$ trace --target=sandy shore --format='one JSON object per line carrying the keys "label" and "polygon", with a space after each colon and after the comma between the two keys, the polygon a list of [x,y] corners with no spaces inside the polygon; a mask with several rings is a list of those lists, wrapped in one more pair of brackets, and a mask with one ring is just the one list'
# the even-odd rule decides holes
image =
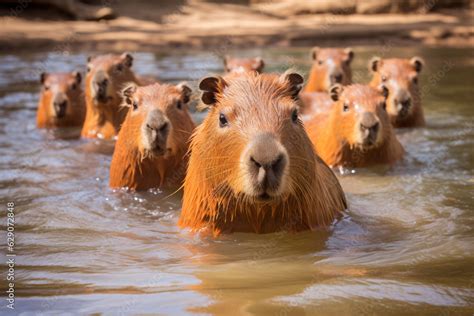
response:
{"label": "sandy shore", "polygon": [[13,14],[7,12],[1,17],[0,28],[0,49],[3,53],[43,49],[70,50],[85,49],[99,51],[154,51],[165,48],[196,47],[216,50],[228,45],[239,47],[278,45],[286,46],[297,45],[333,45],[380,44],[389,40],[394,44],[415,45],[437,45],[474,47],[473,10],[455,10],[426,14],[340,15],[321,14],[299,15],[283,18],[267,14],[249,6],[234,4],[218,4],[210,2],[191,1],[187,4],[168,6],[156,13],[156,5],[139,2],[117,4],[114,10],[120,15],[117,19],[97,22],[54,19],[45,14],[43,18],[24,16],[21,12]]}

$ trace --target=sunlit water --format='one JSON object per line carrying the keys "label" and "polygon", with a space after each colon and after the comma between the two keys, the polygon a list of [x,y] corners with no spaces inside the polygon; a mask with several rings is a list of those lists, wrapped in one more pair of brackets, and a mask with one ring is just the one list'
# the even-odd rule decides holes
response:
{"label": "sunlit water", "polygon": [[[2,226],[5,230],[7,200],[16,202],[16,311],[26,314],[103,313],[112,315],[153,313],[174,315],[181,314],[261,315],[368,314],[472,314],[474,298],[473,121],[474,116],[473,91],[474,58],[471,50],[449,49],[356,47],[355,79],[368,80],[366,65],[372,55],[424,56],[427,66],[420,81],[425,90],[423,98],[428,124],[426,128],[396,132],[408,153],[404,161],[394,167],[358,170],[339,177],[351,204],[348,214],[330,230],[295,234],[279,233],[266,235],[238,234],[222,236],[215,240],[194,236],[176,227],[180,211],[180,194],[171,195],[167,192],[130,193],[108,189],[108,175],[113,143],[73,139],[78,130],[51,132],[35,129],[35,117],[39,88],[37,78],[42,70],[61,71],[84,68],[85,54],[62,55],[57,52],[0,56],[0,187]],[[196,86],[196,80],[208,74],[222,72],[221,60],[215,55],[220,52],[173,52],[168,55],[136,53],[134,67],[139,74],[156,75],[165,81],[176,82],[186,80]],[[308,48],[241,51],[241,55],[261,55],[265,59],[268,71],[281,71],[291,66],[306,73],[310,64]],[[6,252],[5,238],[2,233],[0,254]],[[5,271],[2,271],[2,294],[5,288]],[[204,113],[194,116],[200,122]]]}

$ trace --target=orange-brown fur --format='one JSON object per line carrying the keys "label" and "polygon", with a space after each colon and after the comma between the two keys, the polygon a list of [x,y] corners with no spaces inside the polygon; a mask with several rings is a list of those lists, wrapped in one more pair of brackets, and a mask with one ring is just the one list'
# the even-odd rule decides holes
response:
{"label": "orange-brown fur", "polygon": [[319,114],[328,112],[332,106],[333,102],[330,96],[327,92],[300,92],[301,106],[300,112],[302,116],[303,121],[307,121],[313,116]]}
{"label": "orange-brown fur", "polygon": [[[296,122],[292,116],[297,108],[297,95],[300,90],[290,85],[288,77],[271,74],[260,74],[249,72],[229,78],[218,78],[218,91],[214,93],[208,91],[203,94],[203,102],[210,104],[209,114],[201,125],[197,127],[192,139],[190,160],[184,184],[183,208],[179,222],[180,227],[188,227],[195,231],[207,228],[216,235],[220,233],[243,232],[268,233],[282,230],[293,231],[302,231],[328,225],[347,207],[343,191],[337,179],[331,170],[315,153],[301,121],[296,117]],[[260,201],[247,194],[240,160],[245,149],[251,139],[263,133],[270,135],[279,141],[288,153],[289,167],[283,193],[267,201]],[[219,126],[221,112],[227,113],[229,124],[225,129]]]}
{"label": "orange-brown fur", "polygon": [[236,72],[240,72],[255,71],[259,73],[263,72],[264,65],[265,65],[263,60],[261,57],[251,58],[238,58],[227,56],[225,56],[224,61],[224,65],[226,73]]}
{"label": "orange-brown fur", "polygon": [[[83,90],[81,86],[81,73],[74,72],[70,73],[42,73],[41,78],[42,88],[37,113],[37,128],[79,127],[83,124],[85,116],[85,108]],[[67,104],[65,113],[60,116],[56,110],[54,104],[59,98]]]}
{"label": "orange-brown fur", "polygon": [[[418,81],[419,73],[423,65],[421,58],[415,57],[411,59],[400,59],[396,58],[390,59],[382,59],[374,57],[369,64],[369,68],[373,73],[373,77],[369,85],[376,87],[382,84],[388,88],[389,92],[387,103],[387,111],[394,127],[420,127],[425,125],[424,113],[421,103],[420,90]],[[397,93],[401,93],[411,98],[411,108],[407,115],[402,116],[397,113]]]}
{"label": "orange-brown fur", "polygon": [[[121,105],[121,101],[120,90],[129,82],[133,82],[139,84],[139,82],[131,68],[131,60],[133,60],[129,54],[125,53],[121,55],[101,55],[88,59],[88,70],[85,81],[86,109],[86,116],[81,135],[82,137],[111,139],[115,137],[120,129],[120,127],[126,116],[127,112]],[[109,83],[107,86],[107,100],[99,100],[95,98],[94,85],[95,76],[100,76],[106,78]]]}
{"label": "orange-brown fur", "polygon": [[[126,187],[133,190],[142,190],[152,188],[165,187],[180,185],[183,179],[187,160],[186,154],[188,149],[189,139],[194,128],[194,124],[188,112],[187,105],[189,97],[183,90],[182,85],[155,84],[137,88],[131,99],[139,106],[134,110],[131,105],[119,134],[110,168],[110,186],[114,188],[119,187]],[[142,129],[145,128],[147,114],[156,109],[160,110],[164,115],[171,125],[166,144],[167,152],[163,155],[155,155],[142,146],[143,138]]]}
{"label": "orange-brown fur", "polygon": [[[327,92],[328,90],[333,84],[338,83],[345,85],[351,84],[352,80],[352,76],[350,64],[354,55],[353,51],[349,48],[344,49],[334,48],[324,48],[314,47],[312,50],[312,54],[313,64],[310,71],[308,81],[303,91],[306,92]],[[341,76],[338,81],[337,76]]]}
{"label": "orange-brown fur", "polygon": [[[392,164],[403,158],[404,151],[394,132],[384,107],[385,98],[380,91],[368,86],[355,84],[343,88],[342,93],[332,107],[331,112],[314,116],[307,124],[307,131],[320,157],[331,167],[341,166],[346,167],[365,167],[378,164]],[[380,137],[379,141],[375,146],[367,147],[361,147],[358,142],[358,116],[367,112],[373,114],[378,118]],[[348,111],[343,110],[345,105]]]}

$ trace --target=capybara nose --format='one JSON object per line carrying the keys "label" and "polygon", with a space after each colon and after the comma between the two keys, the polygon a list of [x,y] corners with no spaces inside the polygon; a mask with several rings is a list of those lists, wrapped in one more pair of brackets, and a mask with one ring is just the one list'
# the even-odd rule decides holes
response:
{"label": "capybara nose", "polygon": [[93,87],[96,93],[96,99],[102,102],[108,101],[107,100],[107,87],[109,83],[109,81],[102,72],[99,72],[95,77]]}
{"label": "capybara nose", "polygon": [[340,73],[338,74],[333,75],[333,82],[336,83],[341,83],[343,78],[343,75]]}
{"label": "capybara nose", "polygon": [[152,110],[148,115],[146,123],[146,130],[148,137],[149,147],[157,152],[164,153],[166,150],[166,145],[168,136],[170,129],[170,125],[169,121],[163,114],[160,110]]}
{"label": "capybara nose", "polygon": [[411,105],[411,98],[407,98],[399,102],[400,105],[398,109],[399,112],[408,112],[409,109]]}
{"label": "capybara nose", "polygon": [[269,134],[264,134],[255,138],[251,145],[248,157],[248,171],[253,180],[256,192],[261,196],[266,196],[273,193],[278,190],[281,184],[284,171],[287,164],[287,157],[283,148],[273,136]]}
{"label": "capybara nose", "polygon": [[66,115],[67,101],[68,100],[61,100],[59,101],[55,101],[53,105],[54,105],[54,108],[56,115],[57,118],[62,118]]}
{"label": "capybara nose", "polygon": [[362,138],[367,141],[372,142],[377,138],[377,132],[378,134],[380,124],[379,123],[375,116],[371,113],[366,113],[362,114],[362,118],[360,122],[360,130],[362,134]]}

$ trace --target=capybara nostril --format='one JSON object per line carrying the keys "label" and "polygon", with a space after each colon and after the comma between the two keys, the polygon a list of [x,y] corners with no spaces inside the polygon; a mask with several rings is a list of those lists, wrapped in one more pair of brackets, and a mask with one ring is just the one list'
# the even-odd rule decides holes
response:
{"label": "capybara nostril", "polygon": [[401,101],[400,103],[403,109],[408,109],[410,107],[411,103],[411,98],[407,98],[407,99]]}
{"label": "capybara nostril", "polygon": [[343,75],[339,73],[339,74],[334,75],[333,78],[334,83],[341,83],[343,78]]}
{"label": "capybara nostril", "polygon": [[58,118],[62,118],[66,115],[67,105],[67,100],[64,100],[60,101],[55,101],[54,104],[54,108],[56,115]]}

